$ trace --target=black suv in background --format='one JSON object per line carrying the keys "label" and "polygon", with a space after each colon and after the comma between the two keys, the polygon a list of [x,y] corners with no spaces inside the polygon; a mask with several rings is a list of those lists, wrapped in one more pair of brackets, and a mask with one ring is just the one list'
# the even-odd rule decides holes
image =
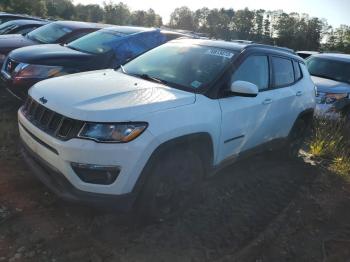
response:
{"label": "black suv in background", "polygon": [[21,19],[34,20],[41,20],[41,18],[26,15],[16,14],[12,14],[4,12],[0,12],[0,25],[4,23],[9,21]]}
{"label": "black suv in background", "polygon": [[89,33],[93,32],[102,28],[107,25],[99,24],[82,22],[68,21],[60,21],[56,22],[53,22],[36,29],[25,35],[16,34],[14,35],[0,35],[0,66],[2,65],[8,53],[13,50],[21,47],[42,44],[62,43],[60,44],[68,43],[81,37]]}
{"label": "black suv in background", "polygon": [[190,37],[185,34],[152,28],[135,27],[125,26],[116,26],[103,29],[87,35],[72,42],[64,46],[56,44],[31,46],[17,49],[13,51],[8,55],[1,72],[1,76],[6,87],[10,93],[20,99],[26,98],[28,89],[33,85],[38,82],[45,79],[68,74],[87,71],[110,68],[116,68],[139,55],[151,49],[174,39],[182,37]]}
{"label": "black suv in background", "polygon": [[0,25],[0,35],[11,34],[20,34],[24,35],[40,27],[49,23],[51,21],[41,20],[34,20],[20,19],[18,20],[14,20],[6,22]]}

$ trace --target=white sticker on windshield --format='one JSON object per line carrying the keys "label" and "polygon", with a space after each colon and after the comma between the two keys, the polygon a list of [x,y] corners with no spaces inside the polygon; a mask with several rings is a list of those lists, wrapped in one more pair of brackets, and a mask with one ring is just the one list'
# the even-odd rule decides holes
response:
{"label": "white sticker on windshield", "polygon": [[195,88],[199,88],[202,84],[202,83],[196,80],[192,82],[191,85],[191,86]]}
{"label": "white sticker on windshield", "polygon": [[229,59],[233,57],[234,55],[235,54],[224,50],[214,49],[210,49],[205,52],[205,54],[207,54],[217,56],[226,57],[224,58],[229,58]]}

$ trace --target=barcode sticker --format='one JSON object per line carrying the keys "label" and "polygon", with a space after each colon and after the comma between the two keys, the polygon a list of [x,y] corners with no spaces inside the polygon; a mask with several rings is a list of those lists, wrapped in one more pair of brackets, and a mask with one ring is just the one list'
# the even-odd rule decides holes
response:
{"label": "barcode sticker", "polygon": [[205,52],[205,54],[207,54],[217,56],[223,57],[231,59],[234,55],[235,54],[224,50],[214,49],[210,49]]}

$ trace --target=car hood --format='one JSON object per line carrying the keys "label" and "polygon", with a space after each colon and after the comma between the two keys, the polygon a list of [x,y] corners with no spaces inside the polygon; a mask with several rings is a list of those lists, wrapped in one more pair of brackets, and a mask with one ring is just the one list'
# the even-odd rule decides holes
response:
{"label": "car hood", "polygon": [[32,87],[29,91],[29,95],[37,101],[43,97],[47,100],[46,107],[65,116],[75,119],[96,122],[140,121],[145,121],[141,118],[146,114],[195,103],[195,94],[168,87],[158,83],[148,81],[134,77],[109,69],[76,74],[42,81]]}
{"label": "car hood", "polygon": [[312,79],[317,88],[317,91],[323,93],[350,93],[350,85],[345,83],[332,80],[324,78],[313,76],[312,75]]}
{"label": "car hood", "polygon": [[31,64],[49,65],[66,66],[70,66],[71,61],[78,61],[81,63],[94,56],[93,55],[73,50],[67,47],[57,44],[44,44],[38,45],[25,47],[17,49],[11,52],[10,57],[16,61]]}
{"label": "car hood", "polygon": [[13,34],[15,35],[0,35],[0,53],[2,53],[6,54],[12,50],[22,47],[32,45],[34,45],[39,44],[27,38],[22,35],[18,34]]}

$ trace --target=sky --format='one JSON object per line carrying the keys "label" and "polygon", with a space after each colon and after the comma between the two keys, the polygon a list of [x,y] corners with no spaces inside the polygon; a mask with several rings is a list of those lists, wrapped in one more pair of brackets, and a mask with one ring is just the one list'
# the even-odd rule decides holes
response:
{"label": "sky", "polygon": [[[156,13],[161,14],[164,24],[168,22],[172,11],[177,7],[186,6],[193,10],[195,10],[203,7],[214,8],[225,8],[242,9],[246,7],[250,9],[256,9],[275,10],[282,9],[286,12],[291,12],[306,13],[313,17],[325,18],[331,26],[337,27],[342,24],[350,25],[350,0],[268,0],[198,0],[126,0],[113,0],[111,1],[117,3],[122,2],[126,4],[133,10],[146,10],[150,8],[154,9]],[[97,3],[102,5],[104,1],[108,2],[111,0],[73,0],[74,3],[89,4],[95,4]]]}

